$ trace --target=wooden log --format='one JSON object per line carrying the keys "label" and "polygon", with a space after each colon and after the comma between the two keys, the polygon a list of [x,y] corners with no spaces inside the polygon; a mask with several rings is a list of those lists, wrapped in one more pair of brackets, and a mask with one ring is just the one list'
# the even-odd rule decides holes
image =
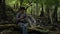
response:
{"label": "wooden log", "polygon": [[[0,29],[2,30],[11,28],[15,28],[18,29],[18,28],[17,24],[6,24],[4,25],[0,25]],[[45,32],[49,32],[49,30],[47,30],[47,31],[43,29],[43,27],[34,26],[33,28],[29,27],[28,26],[28,30],[33,31]]]}

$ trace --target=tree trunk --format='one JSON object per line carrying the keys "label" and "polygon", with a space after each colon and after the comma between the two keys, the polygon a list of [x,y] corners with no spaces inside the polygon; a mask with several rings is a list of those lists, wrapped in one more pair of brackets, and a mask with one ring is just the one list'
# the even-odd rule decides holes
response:
{"label": "tree trunk", "polygon": [[20,0],[20,6],[22,6],[23,2],[23,0]]}
{"label": "tree trunk", "polygon": [[51,24],[50,14],[50,10],[49,12],[50,9],[49,6],[46,6],[46,15],[48,19],[48,23]]}
{"label": "tree trunk", "polygon": [[58,22],[57,14],[58,6],[55,6],[53,16],[53,22],[56,23]]}
{"label": "tree trunk", "polygon": [[2,3],[2,8],[3,12],[2,10],[3,14],[2,16],[4,20],[5,21],[7,17],[6,15],[5,8],[6,3],[5,5],[5,0],[3,0]]}
{"label": "tree trunk", "polygon": [[[0,6],[2,7],[0,9],[1,10],[1,15],[0,16],[1,16],[1,20],[4,20],[5,21],[7,17],[6,17],[6,14],[5,14],[5,0],[0,0],[0,2],[1,3]],[[2,16],[1,16],[2,15]]]}
{"label": "tree trunk", "polygon": [[[35,17],[34,17],[36,20],[37,21],[38,13],[38,1],[36,0],[36,6]],[[37,25],[38,23],[36,21],[36,23]]]}
{"label": "tree trunk", "polygon": [[2,1],[3,0],[0,0],[0,6],[2,2]]}
{"label": "tree trunk", "polygon": [[40,16],[43,17],[44,17],[44,14],[43,3],[41,4],[42,8]]}
{"label": "tree trunk", "polygon": [[33,12],[32,9],[32,5],[31,7],[31,16]]}
{"label": "tree trunk", "polygon": [[53,23],[57,23],[58,22],[58,18],[57,13],[59,3],[58,0],[57,1],[55,0],[55,6],[53,16],[52,14],[53,19]]}
{"label": "tree trunk", "polygon": [[38,15],[38,1],[36,0],[36,15]]}
{"label": "tree trunk", "polygon": [[2,6],[2,0],[0,0],[0,13],[2,9],[1,10]]}
{"label": "tree trunk", "polygon": [[0,20],[1,22],[1,18],[2,8],[1,10],[2,6],[2,0],[0,0]]}

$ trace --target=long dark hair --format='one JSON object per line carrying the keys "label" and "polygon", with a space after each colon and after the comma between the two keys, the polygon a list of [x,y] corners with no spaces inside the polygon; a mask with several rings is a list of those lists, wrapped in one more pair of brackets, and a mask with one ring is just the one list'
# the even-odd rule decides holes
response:
{"label": "long dark hair", "polygon": [[22,10],[26,10],[25,7],[20,7],[18,10],[18,12]]}

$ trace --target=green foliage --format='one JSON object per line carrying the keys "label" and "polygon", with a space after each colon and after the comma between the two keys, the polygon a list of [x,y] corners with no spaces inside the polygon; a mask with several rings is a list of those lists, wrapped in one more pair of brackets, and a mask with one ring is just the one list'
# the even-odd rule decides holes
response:
{"label": "green foliage", "polygon": [[[57,2],[58,1],[58,3],[60,3],[60,0],[23,0],[23,2],[22,2],[22,6],[27,7],[30,6],[29,8],[27,9],[27,14],[31,14],[31,11],[32,11],[32,13],[34,15],[35,13],[39,13],[37,15],[40,15],[41,12],[42,4],[43,4],[44,12],[47,12],[45,11],[46,6],[52,7],[55,6],[55,5]],[[8,5],[13,8],[14,11],[18,11],[19,7],[20,7],[21,0],[6,0],[5,2],[6,2],[6,5]],[[38,10],[36,11],[37,8],[36,8],[36,3],[38,4]],[[16,8],[14,8],[14,4]],[[29,5],[32,4],[32,6]],[[52,10],[53,8],[51,8]],[[33,9],[31,10],[31,9]],[[32,8],[31,7],[32,7]],[[16,8],[17,8],[17,9]]]}

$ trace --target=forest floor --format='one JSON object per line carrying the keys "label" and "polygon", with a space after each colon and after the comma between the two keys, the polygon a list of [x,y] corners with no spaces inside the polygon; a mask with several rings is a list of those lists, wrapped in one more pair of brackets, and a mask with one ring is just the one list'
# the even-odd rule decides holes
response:
{"label": "forest floor", "polygon": [[[35,26],[32,28],[31,27],[28,27],[28,34],[60,34],[60,31],[59,30],[56,30],[55,29],[54,30],[53,29],[51,30],[51,26],[48,26],[48,28],[47,27]],[[12,34],[17,34],[18,33],[19,34],[20,33],[20,31],[17,31],[18,27],[17,24],[0,24],[0,33],[3,33],[4,32],[5,34],[8,34],[8,32],[11,34],[12,33]],[[14,33],[13,32],[14,32]]]}

